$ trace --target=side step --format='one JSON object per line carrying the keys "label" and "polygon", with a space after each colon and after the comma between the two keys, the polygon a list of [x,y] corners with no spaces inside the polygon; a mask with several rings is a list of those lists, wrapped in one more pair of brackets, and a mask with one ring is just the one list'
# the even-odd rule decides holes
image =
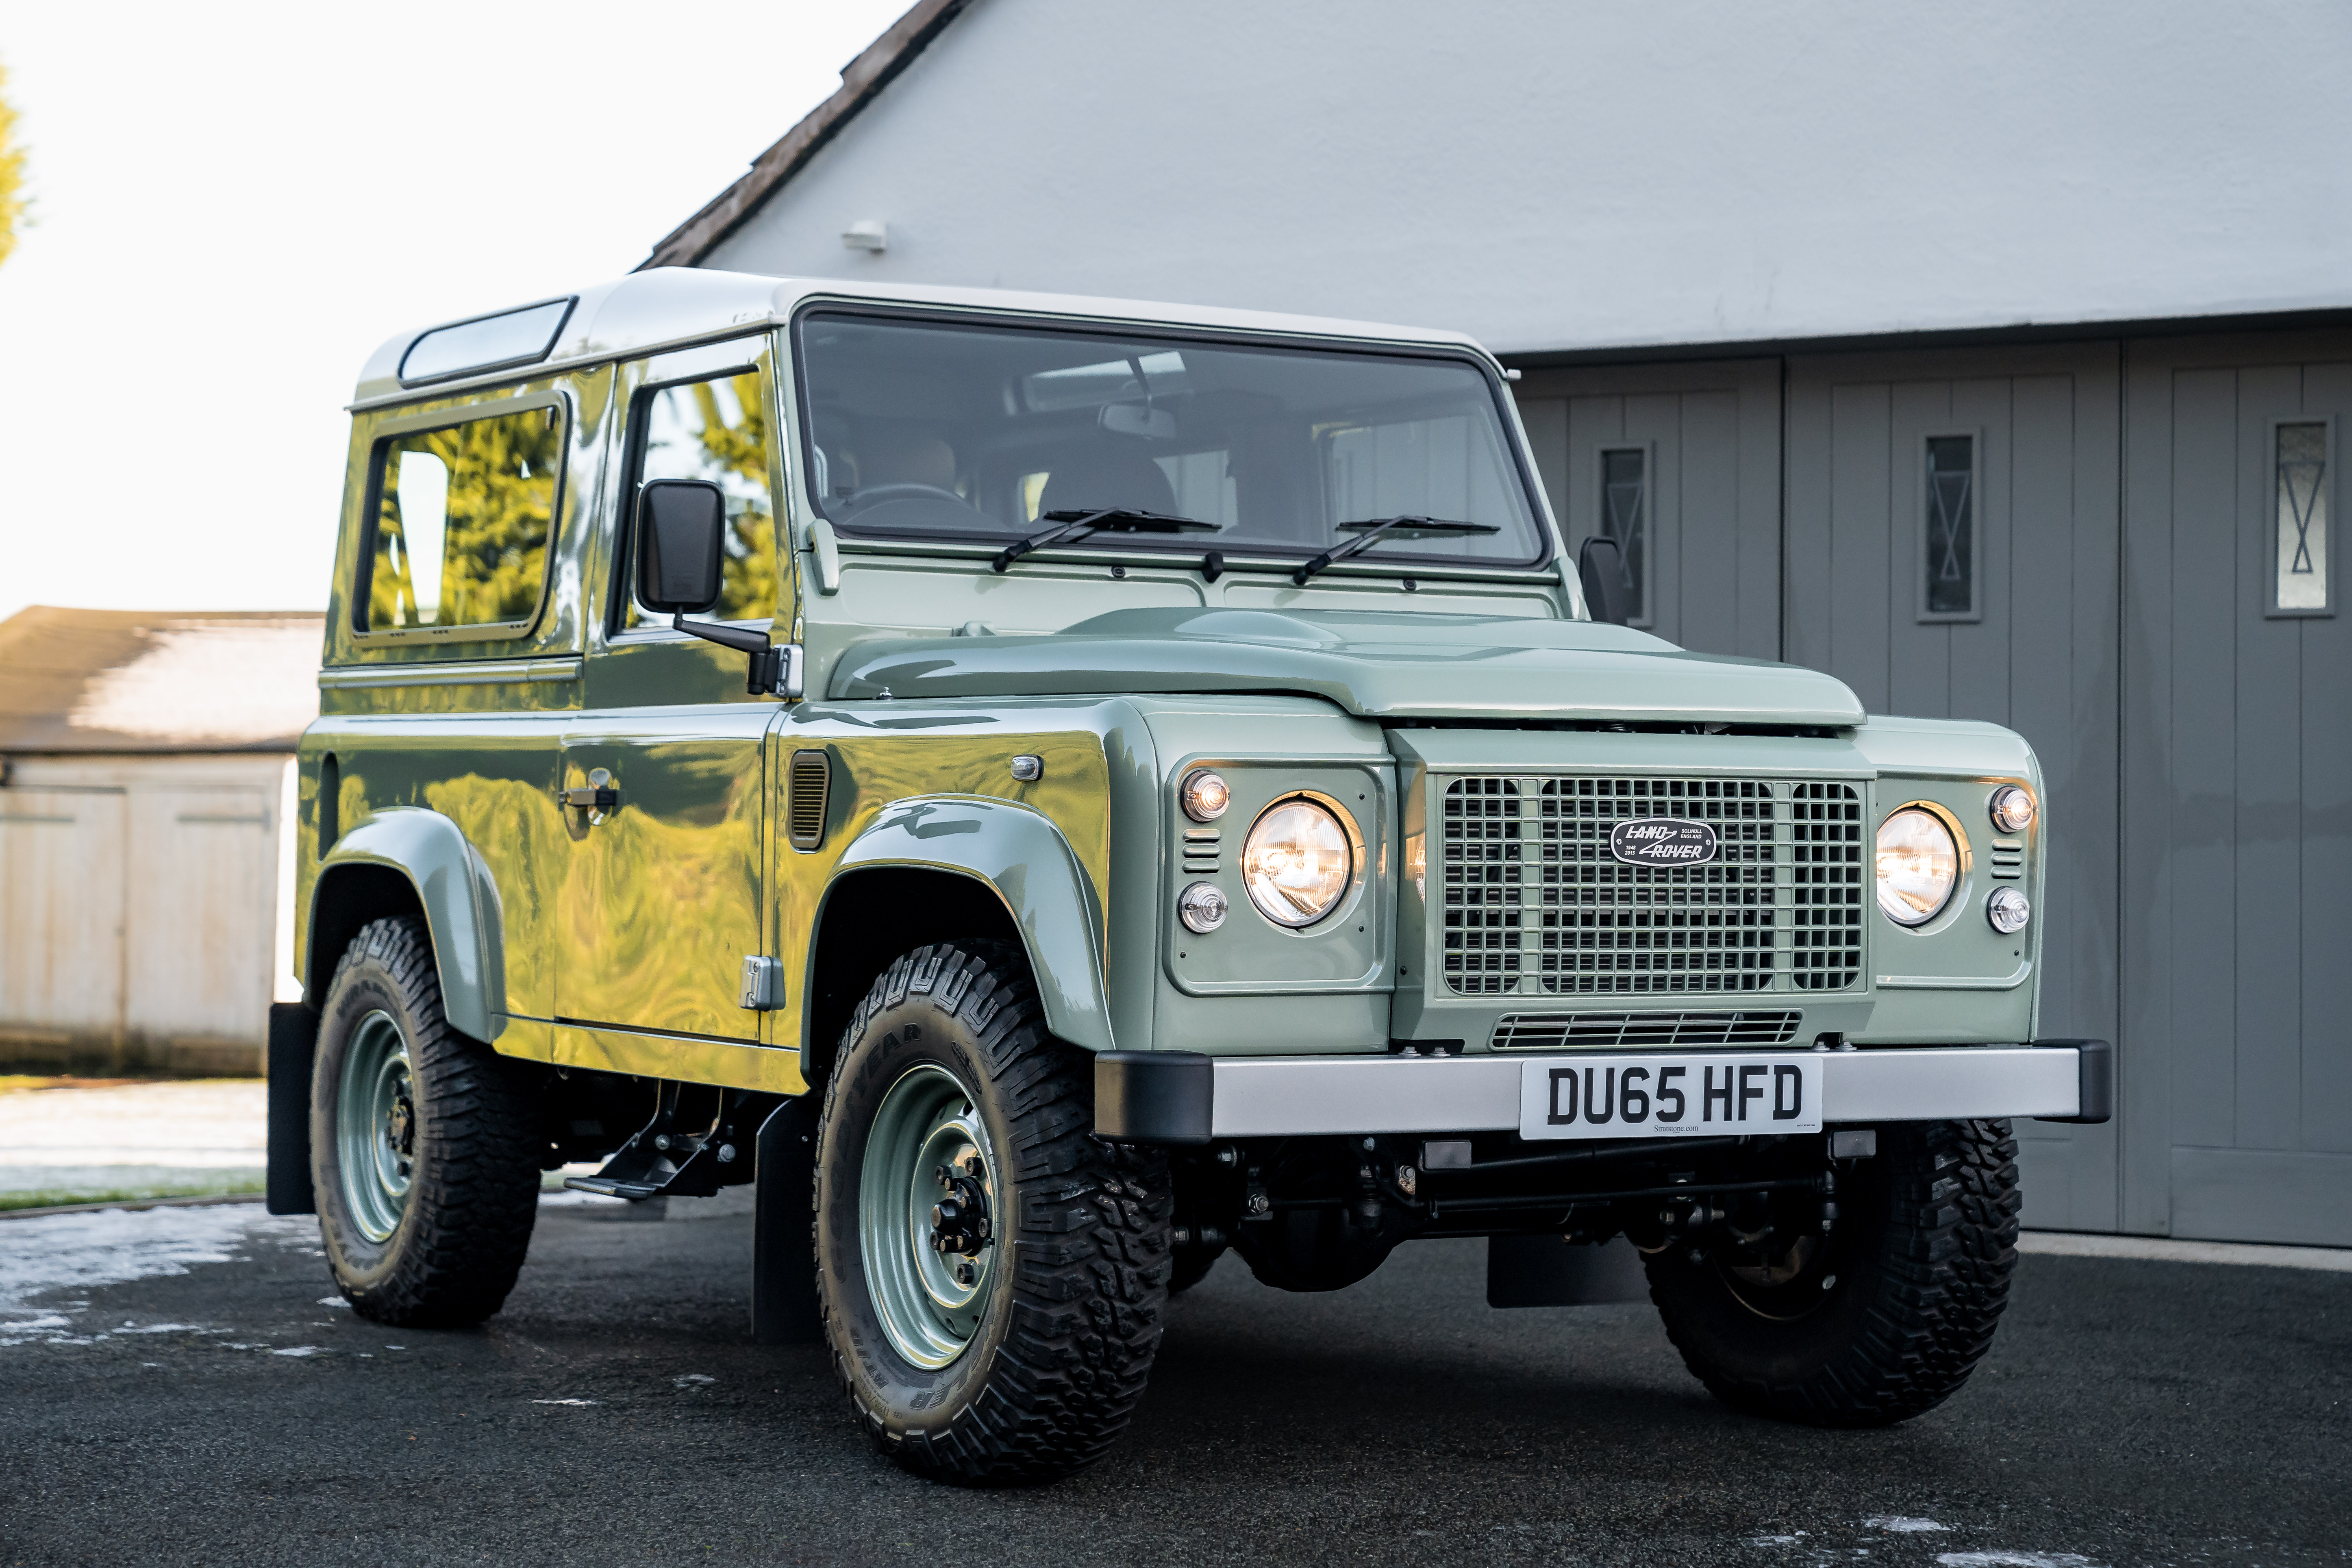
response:
{"label": "side step", "polygon": [[711,1196],[726,1186],[751,1182],[754,1175],[755,1138],[762,1123],[784,1097],[776,1094],[666,1081],[659,1085],[657,1105],[652,1120],[612,1154],[595,1175],[566,1178],[565,1188],[637,1201],[661,1195]]}

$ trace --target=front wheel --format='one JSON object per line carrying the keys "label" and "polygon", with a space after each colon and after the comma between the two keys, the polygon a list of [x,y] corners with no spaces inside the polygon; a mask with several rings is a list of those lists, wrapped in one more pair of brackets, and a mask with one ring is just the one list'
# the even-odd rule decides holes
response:
{"label": "front wheel", "polygon": [[1171,1193],[1162,1157],[1102,1142],[1090,1134],[1091,1058],[1047,1035],[1036,990],[1016,949],[966,942],[922,947],[892,963],[856,1011],[826,1090],[815,1201],[820,1300],[835,1371],[871,1436],[890,1458],[918,1474],[970,1485],[1057,1479],[1093,1462],[1122,1431],[1143,1391],[1160,1337],[1167,1291]]}
{"label": "front wheel", "polygon": [[2020,1200],[2015,1144],[2006,1121],[1897,1124],[1880,1131],[1880,1154],[1861,1162],[1840,1190],[1844,1215],[1828,1235],[1786,1227],[1760,1258],[1727,1258],[1670,1246],[1649,1256],[1651,1295],[1687,1366],[1722,1402],[1751,1414],[1824,1426],[1855,1427],[1893,1424],[1932,1408],[1958,1389],[1990,1346],[2015,1266]]}

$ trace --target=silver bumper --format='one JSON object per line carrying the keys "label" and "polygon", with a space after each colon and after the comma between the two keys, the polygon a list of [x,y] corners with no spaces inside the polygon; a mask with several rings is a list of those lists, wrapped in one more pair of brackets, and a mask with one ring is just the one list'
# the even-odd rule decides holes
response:
{"label": "silver bumper", "polygon": [[[1236,1138],[1362,1133],[1423,1133],[1515,1130],[1519,1126],[1522,1056],[1360,1057],[1217,1058],[1209,1118],[1213,1137]],[[2069,1045],[2020,1047],[1895,1047],[1825,1053],[1822,1118],[1841,1123],[1989,1118],[2104,1119],[2104,1107],[2084,1106],[2085,1052]]]}

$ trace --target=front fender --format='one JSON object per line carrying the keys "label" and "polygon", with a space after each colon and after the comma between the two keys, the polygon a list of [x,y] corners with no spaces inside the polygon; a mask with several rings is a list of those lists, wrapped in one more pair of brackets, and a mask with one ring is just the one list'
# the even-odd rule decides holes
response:
{"label": "front fender", "polygon": [[894,801],[844,850],[834,878],[876,867],[933,868],[975,878],[997,892],[1021,931],[1051,1031],[1062,1039],[1092,1050],[1114,1049],[1104,981],[1102,907],[1096,891],[1066,839],[1050,818],[1026,806],[1003,800],[958,795],[929,795]]}
{"label": "front fender", "polygon": [[[502,911],[496,883],[487,865],[452,818],[420,807],[390,807],[376,812],[364,823],[342,836],[322,864],[313,888],[309,914],[309,931],[317,932],[324,900],[331,896],[338,868],[365,866],[389,868],[404,876],[414,889],[427,922],[439,975],[445,1015],[453,1026],[478,1040],[492,1041],[506,1027]],[[312,963],[332,964],[336,955],[313,952]]]}

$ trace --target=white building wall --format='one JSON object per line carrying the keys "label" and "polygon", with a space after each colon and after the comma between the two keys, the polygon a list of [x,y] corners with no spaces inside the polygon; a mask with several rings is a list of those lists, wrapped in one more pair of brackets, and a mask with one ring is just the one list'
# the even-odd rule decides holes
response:
{"label": "white building wall", "polygon": [[[1208,302],[1459,327],[1507,352],[2158,318],[2352,305],[2352,160],[2343,156],[2342,84],[2352,63],[2352,8],[2323,0],[1909,5],[1792,0],[1422,5],[1404,0],[1190,0],[1181,6],[1080,0],[979,0],[706,263],[751,272],[879,278]],[[847,251],[838,236],[864,218],[887,224],[887,251]]]}

